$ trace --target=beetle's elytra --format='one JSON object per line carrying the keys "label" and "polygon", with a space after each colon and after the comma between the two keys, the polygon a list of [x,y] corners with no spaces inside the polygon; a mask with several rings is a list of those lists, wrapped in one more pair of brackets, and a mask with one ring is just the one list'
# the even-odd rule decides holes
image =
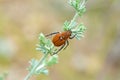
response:
{"label": "beetle's elytra", "polygon": [[64,31],[66,32],[58,33],[53,37],[52,41],[54,45],[58,47],[64,44],[65,44],[65,43],[71,35],[71,31]]}

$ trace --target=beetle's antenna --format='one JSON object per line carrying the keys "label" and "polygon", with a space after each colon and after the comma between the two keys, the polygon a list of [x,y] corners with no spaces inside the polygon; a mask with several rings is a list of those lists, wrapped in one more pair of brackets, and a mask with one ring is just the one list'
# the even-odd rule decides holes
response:
{"label": "beetle's antenna", "polygon": [[45,35],[45,37],[48,37],[56,34],[60,32],[55,32]]}

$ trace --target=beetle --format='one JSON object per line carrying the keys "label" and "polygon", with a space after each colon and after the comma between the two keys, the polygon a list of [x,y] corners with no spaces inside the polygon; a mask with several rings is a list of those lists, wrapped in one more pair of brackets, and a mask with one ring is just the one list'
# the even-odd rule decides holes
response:
{"label": "beetle", "polygon": [[[52,42],[54,44],[54,46],[56,46],[56,47],[60,47],[59,49],[54,53],[52,55],[57,54],[59,51],[61,51],[62,49],[66,49],[68,47],[69,43],[68,39],[73,39],[75,37],[75,35],[74,36],[72,36],[72,31],[71,30],[68,30],[63,32],[54,32],[47,35],[45,35],[47,38],[48,36],[55,35],[53,36]],[[61,46],[61,47],[60,47]]]}

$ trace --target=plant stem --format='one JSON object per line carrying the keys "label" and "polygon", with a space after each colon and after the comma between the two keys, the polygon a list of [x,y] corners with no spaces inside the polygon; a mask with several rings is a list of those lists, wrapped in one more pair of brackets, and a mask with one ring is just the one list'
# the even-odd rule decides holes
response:
{"label": "plant stem", "polygon": [[78,16],[78,13],[76,13],[71,21],[69,25],[70,28],[71,26]]}
{"label": "plant stem", "polygon": [[29,80],[29,79],[33,74],[37,67],[41,64],[43,64],[41,63],[45,60],[49,53],[45,54],[44,55],[39,61],[37,65],[34,65],[36,66],[32,68],[32,69],[25,78],[24,80]]}

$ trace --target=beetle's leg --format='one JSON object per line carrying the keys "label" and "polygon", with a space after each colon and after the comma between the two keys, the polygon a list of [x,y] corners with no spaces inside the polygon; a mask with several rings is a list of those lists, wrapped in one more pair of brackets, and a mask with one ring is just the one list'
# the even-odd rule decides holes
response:
{"label": "beetle's leg", "polygon": [[69,37],[69,39],[73,39],[76,35],[77,34],[74,35]]}
{"label": "beetle's leg", "polygon": [[56,54],[64,48],[65,44],[63,44],[56,52],[51,55],[55,55]]}
{"label": "beetle's leg", "polygon": [[68,47],[69,43],[68,39],[65,44],[67,45],[64,47],[64,50]]}
{"label": "beetle's leg", "polygon": [[60,33],[58,32],[55,32],[45,35],[45,37],[48,37],[55,34]]}
{"label": "beetle's leg", "polygon": [[61,45],[63,46],[59,48],[55,53],[54,53],[50,55],[55,55],[56,54],[64,48],[65,49],[68,47],[69,43],[68,39],[65,44]]}

